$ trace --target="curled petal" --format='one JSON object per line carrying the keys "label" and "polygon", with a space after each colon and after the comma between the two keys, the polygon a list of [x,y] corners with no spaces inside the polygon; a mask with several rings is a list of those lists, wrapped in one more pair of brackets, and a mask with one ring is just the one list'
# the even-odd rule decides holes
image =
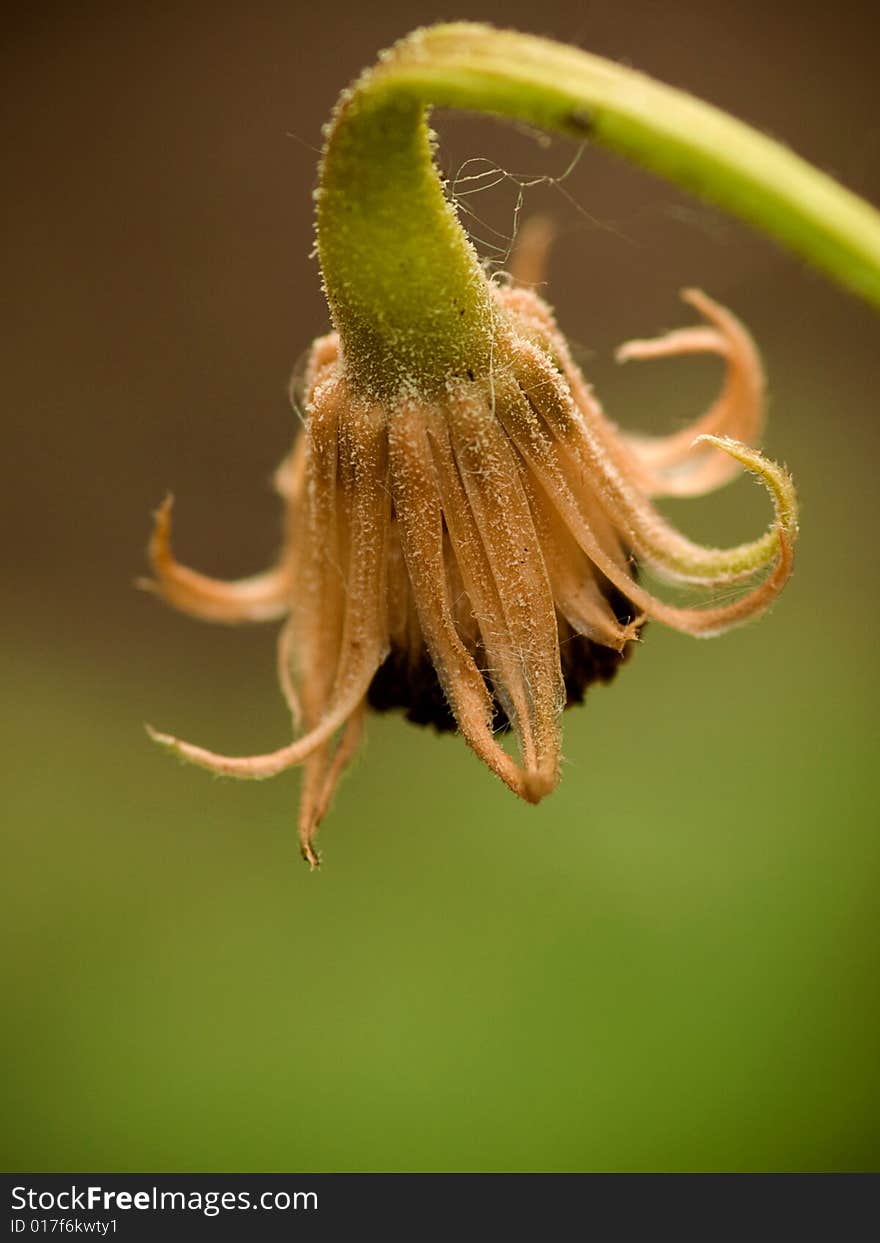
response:
{"label": "curled petal", "polygon": [[221,775],[246,779],[268,778],[307,759],[331,739],[361,705],[374,674],[387,651],[387,628],[385,612],[385,583],[390,505],[387,483],[387,450],[384,426],[358,418],[356,444],[351,444],[351,457],[342,473],[342,487],[348,503],[350,530],[350,552],[342,638],[329,701],[318,722],[303,736],[277,751],[258,756],[236,757],[221,755],[148,728],[151,737],[183,759]]}
{"label": "curled petal", "polygon": [[726,359],[726,373],[722,392],[706,414],[689,427],[663,438],[629,434],[623,438],[644,468],[642,486],[653,496],[690,496],[703,494],[725,484],[739,472],[734,458],[714,451],[693,453],[694,440],[702,435],[722,435],[753,445],[759,440],[763,427],[765,382],[760,359],[750,335],[736,317],[697,289],[683,291],[682,299],[699,310],[714,327],[696,327],[677,330],[657,339],[628,342],[617,351],[618,361],[661,358],[697,353],[714,353]]}
{"label": "curled petal", "polygon": [[765,457],[757,450],[730,437],[704,433],[696,439],[708,443],[733,458],[765,484],[773,497],[777,524],[792,541],[796,537],[798,530],[798,509],[796,493],[791,477],[785,469]]}
{"label": "curled petal", "polygon": [[755,566],[756,570],[769,569],[768,578],[730,604],[697,608],[684,608],[665,604],[632,580],[608,554],[596,538],[582,503],[559,462],[556,450],[528,403],[524,401],[519,404],[498,407],[510,435],[578,544],[610,582],[648,616],[686,633],[702,636],[718,634],[765,611],[776,598],[790,575],[792,564],[792,544],[797,532],[796,500],[792,483],[784,469],[766,459],[757,451],[722,438],[711,438],[714,446],[737,457],[738,461],[762,480],[771,492],[776,513],[772,543],[767,543],[764,563]]}
{"label": "curled petal", "polygon": [[147,732],[153,741],[169,750],[183,760],[222,776],[248,780],[258,780],[270,778],[305,761],[323,744],[329,741],[361,704],[379,661],[350,685],[346,694],[337,698],[318,726],[302,737],[273,752],[251,756],[230,756],[216,753],[146,726]]}
{"label": "curled petal", "polygon": [[231,624],[269,620],[283,616],[288,611],[291,588],[290,568],[285,562],[262,574],[231,582],[211,578],[182,565],[174,558],[170,542],[173,499],[169,494],[156,510],[148,554],[156,580],[139,580],[138,586],[157,594],[179,610],[201,620]]}
{"label": "curled petal", "polygon": [[777,552],[777,538],[773,528],[754,541],[726,549],[708,548],[693,542],[676,530],[629,480],[598,439],[573,400],[564,379],[547,366],[539,352],[522,347],[514,363],[515,374],[535,411],[560,445],[560,463],[575,492],[584,478],[589,479],[603,510],[639,558],[665,581],[713,586],[743,581],[766,566]]}

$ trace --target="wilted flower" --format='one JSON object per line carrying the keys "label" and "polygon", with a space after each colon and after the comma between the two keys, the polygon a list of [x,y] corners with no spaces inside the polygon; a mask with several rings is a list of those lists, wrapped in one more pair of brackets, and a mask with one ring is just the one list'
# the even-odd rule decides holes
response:
{"label": "wilted flower", "polygon": [[[224,776],[261,779],[304,764],[299,830],[303,855],[315,866],[314,833],[356,748],[366,708],[402,708],[410,720],[460,732],[478,756],[521,798],[537,803],[560,779],[560,713],[594,682],[611,679],[648,618],[693,635],[715,635],[766,610],[790,576],[796,517],[793,489],[786,473],[750,448],[762,430],[762,369],[749,335],[731,314],[694,289],[683,295],[707,323],[622,347],[621,359],[710,352],[723,358],[727,375],[718,400],[692,427],[660,440],[622,433],[607,419],[573,360],[547,304],[526,288],[493,289],[492,360],[452,374],[429,398],[403,385],[394,394],[371,395],[353,382],[336,334],[321,338],[312,347],[304,383],[303,428],[276,481],[287,506],[284,546],[277,567],[262,575],[230,584],[209,579],[177,563],[170,549],[170,500],[159,509],[150,549],[155,590],[178,609],[206,620],[232,623],[286,617],[278,643],[278,673],[298,734],[273,754],[229,758],[160,733],[152,735],[182,757]],[[774,498],[775,522],[762,538],[729,550],[701,547],[675,530],[650,502],[653,497],[702,495],[730,479],[741,465],[764,481]],[[639,564],[668,581],[717,590],[769,572],[734,600],[681,608],[659,600],[637,581]],[[499,737],[509,726],[518,754],[506,751]],[[519,256],[521,270],[531,268],[527,246]]]}
{"label": "wilted flower", "polygon": [[[241,582],[219,583],[177,563],[170,548],[171,501],[159,508],[150,548],[154,590],[185,613],[227,624],[286,617],[278,643],[278,675],[293,718],[295,740],[270,754],[229,758],[151,730],[153,737],[185,759],[228,777],[263,778],[303,764],[299,835],[303,855],[315,867],[314,835],[357,744],[366,708],[403,709],[410,720],[460,732],[483,762],[518,796],[535,803],[556,787],[560,770],[560,716],[593,682],[611,679],[650,618],[692,635],[715,635],[766,610],[790,575],[797,505],[789,476],[752,447],[761,433],[764,378],[749,335],[733,316],[697,290],[684,295],[706,323],[622,348],[621,359],[710,352],[725,361],[725,382],[716,403],[692,427],[661,439],[623,433],[607,419],[575,364],[547,304],[526,286],[539,283],[547,232],[535,227],[523,233],[508,287],[489,281],[438,176],[425,110],[439,102],[516,116],[580,138],[589,133],[682,180],[697,168],[747,216],[753,201],[775,229],[780,220],[745,192],[754,178],[751,150],[764,177],[776,167],[763,141],[704,106],[589,55],[539,39],[463,23],[417,31],[390,49],[341,96],[327,130],[317,193],[317,249],[334,333],[314,342],[302,386],[302,429],[276,480],[287,507],[283,549],[275,569]],[[759,478],[772,494],[776,520],[761,538],[730,549],[702,548],[672,527],[651,502],[655,497],[700,495],[728,481],[742,466]],[[638,581],[638,566],[667,581],[702,588],[709,598],[698,608],[663,603]],[[737,159],[714,159],[707,133],[731,142]],[[796,236],[811,238],[812,216]]]}

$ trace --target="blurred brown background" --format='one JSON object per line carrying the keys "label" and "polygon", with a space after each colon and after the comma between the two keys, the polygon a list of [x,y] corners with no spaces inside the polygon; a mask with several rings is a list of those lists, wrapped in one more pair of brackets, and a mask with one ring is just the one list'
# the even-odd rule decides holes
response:
{"label": "blurred brown background", "polygon": [[[311,196],[322,125],[341,87],[401,33],[440,17],[488,20],[579,44],[694,92],[777,136],[867,198],[880,202],[875,6],[731,2],[480,4],[440,12],[426,5],[339,4],[87,4],[23,9],[6,19],[0,68],[5,138],[3,615],[12,985],[19,999],[7,1037],[15,1082],[7,1168],[326,1168],[869,1167],[877,1158],[876,810],[878,317],[750,231],[600,152],[586,150],[561,185],[576,148],[487,120],[437,115],[441,162],[451,177],[469,157],[484,157],[517,176],[469,202],[489,243],[510,234],[520,180],[549,179],[524,191],[524,211],[551,210],[560,224],[548,293],[613,418],[659,431],[699,409],[718,377],[699,363],[613,367],[615,344],[689,321],[675,291],[696,283],[740,314],[761,344],[772,386],[769,450],[791,466],[804,500],[799,572],[770,620],[714,645],[653,632],[619,685],[568,721],[565,791],[536,813],[518,807],[458,746],[383,719],[324,832],[327,869],[312,879],[295,862],[292,783],[236,788],[174,766],[142,739],[142,719],[222,750],[245,752],[279,746],[288,726],[273,684],[271,631],[199,627],[135,591],[152,509],[169,489],[177,496],[177,550],[183,559],[221,577],[251,573],[273,559],[280,512],[267,481],[294,430],[284,391],[292,364],[327,321],[311,246]],[[669,509],[691,532],[740,540],[766,518],[755,490],[742,483],[715,499]],[[546,1091],[519,1097],[536,1064],[548,1065]]]}

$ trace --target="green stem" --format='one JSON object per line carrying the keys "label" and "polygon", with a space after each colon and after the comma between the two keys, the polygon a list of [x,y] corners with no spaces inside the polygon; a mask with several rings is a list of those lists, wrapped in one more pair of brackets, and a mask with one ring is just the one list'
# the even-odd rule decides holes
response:
{"label": "green stem", "polygon": [[317,216],[319,253],[331,315],[342,339],[349,378],[378,397],[410,384],[421,391],[442,386],[446,376],[489,365],[492,320],[490,292],[475,253],[444,194],[435,166],[422,104],[402,95],[375,100],[368,85],[340,101],[323,158]]}
{"label": "green stem", "polygon": [[492,306],[478,260],[444,195],[434,162],[424,114],[429,106],[447,106],[506,116],[607,147],[751,223],[874,304],[880,307],[880,213],[778,143],[713,107],[639,73],[584,52],[532,36],[458,22],[417,31],[395,46],[343,96],[332,121],[322,166],[318,203],[318,248],[331,312],[354,378],[377,394],[410,382],[422,390],[439,387],[447,376],[483,365],[492,344]]}

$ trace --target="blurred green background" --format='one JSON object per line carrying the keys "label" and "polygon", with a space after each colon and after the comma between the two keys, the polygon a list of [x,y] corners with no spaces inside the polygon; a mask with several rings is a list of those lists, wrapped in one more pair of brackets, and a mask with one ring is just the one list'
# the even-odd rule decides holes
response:
{"label": "blurred green background", "polygon": [[[566,716],[562,790],[537,809],[519,805],[457,741],[379,717],[322,833],[323,871],[311,876],[296,856],[296,776],[248,787],[178,766],[146,743],[142,720],[224,751],[259,751],[281,744],[289,726],[273,680],[273,628],[230,631],[189,622],[134,591],[151,510],[169,488],[177,494],[179,555],[210,573],[243,575],[272,560],[280,512],[267,482],[293,431],[283,392],[291,364],[326,322],[311,245],[310,197],[321,124],[343,84],[399,33],[440,16],[483,18],[568,39],[684,86],[779,136],[859,191],[880,202],[874,15],[868,7],[741,3],[467,4],[442,15],[421,2],[369,12],[347,0],[323,13],[284,3],[31,7],[6,24],[2,52],[7,148],[3,531],[4,1080],[3,1166],[8,1170],[867,1170],[880,1159],[880,1028],[877,707],[877,317],[759,238],[605,155],[586,151],[566,181],[526,189],[524,210],[552,210],[561,230],[549,293],[612,417],[655,431],[681,423],[710,398],[718,374],[698,361],[613,367],[614,344],[690,321],[674,297],[679,286],[699,283],[752,326],[771,377],[769,451],[792,467],[804,504],[796,575],[770,618],[719,640],[697,643],[654,626],[616,684]],[[451,175],[474,155],[526,176],[559,177],[575,148],[485,121],[440,116],[441,160]],[[668,510],[695,536],[740,540],[766,522],[766,501],[745,481],[717,496]],[[481,238],[510,233],[518,188],[511,179],[470,203]]]}

